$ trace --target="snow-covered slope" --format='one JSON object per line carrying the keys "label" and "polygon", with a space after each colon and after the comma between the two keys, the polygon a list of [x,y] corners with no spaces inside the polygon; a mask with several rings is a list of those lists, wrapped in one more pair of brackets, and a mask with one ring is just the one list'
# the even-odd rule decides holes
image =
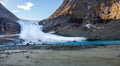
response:
{"label": "snow-covered slope", "polygon": [[38,25],[38,21],[36,21],[22,20],[22,19],[17,22],[21,25],[21,31],[20,35],[19,35],[21,39],[25,40],[24,44],[29,43],[35,44],[36,43],[42,44],[42,43],[57,42],[63,42],[76,41],[80,41],[88,39],[84,37],[69,37],[61,36],[49,33],[44,33],[42,30],[43,26],[42,25]]}

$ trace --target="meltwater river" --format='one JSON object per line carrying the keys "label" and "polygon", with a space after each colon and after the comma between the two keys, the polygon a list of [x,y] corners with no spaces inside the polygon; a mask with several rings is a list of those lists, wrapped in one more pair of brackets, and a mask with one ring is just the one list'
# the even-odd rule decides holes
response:
{"label": "meltwater river", "polygon": [[[58,45],[120,45],[120,40],[116,40],[114,41],[87,41],[73,42],[53,42],[45,43],[47,45],[52,44],[50,45],[55,45],[53,44]],[[13,43],[10,43],[6,44],[0,44],[0,47],[11,47],[9,46],[13,47],[14,45]],[[25,44],[19,43],[17,44],[16,45],[17,46],[25,46]],[[34,45],[40,45],[38,44],[40,43],[36,44]],[[42,44],[44,45],[44,43]],[[31,43],[31,45],[32,45],[32,44]]]}

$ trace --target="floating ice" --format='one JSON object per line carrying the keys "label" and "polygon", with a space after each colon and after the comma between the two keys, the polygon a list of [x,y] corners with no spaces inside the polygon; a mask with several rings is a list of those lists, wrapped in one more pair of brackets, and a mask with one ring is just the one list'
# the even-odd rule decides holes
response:
{"label": "floating ice", "polygon": [[40,43],[38,44],[42,43],[57,42],[62,42],[77,41],[82,41],[87,39],[84,37],[69,37],[61,36],[49,33],[44,33],[42,30],[43,26],[38,24],[38,21],[34,21],[24,20],[20,19],[22,20],[17,21],[21,26],[21,31],[20,35],[19,35],[21,39],[25,40],[24,44],[29,43],[35,43],[33,44]]}

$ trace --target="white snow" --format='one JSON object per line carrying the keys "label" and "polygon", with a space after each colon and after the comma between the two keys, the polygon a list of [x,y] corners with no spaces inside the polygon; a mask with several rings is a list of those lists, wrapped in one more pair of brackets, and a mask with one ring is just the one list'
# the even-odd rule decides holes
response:
{"label": "white snow", "polygon": [[82,41],[88,39],[84,37],[69,37],[61,36],[53,34],[50,34],[55,32],[48,33],[44,33],[42,30],[43,26],[42,25],[38,25],[38,22],[36,21],[22,20],[22,19],[18,21],[17,21],[21,26],[21,33],[19,35],[21,39],[25,40],[24,44],[29,43],[39,43],[37,42],[41,43],[40,42],[42,43],[47,42],[45,43],[50,42],[61,42],[76,41]]}
{"label": "white snow", "polygon": [[0,35],[0,38],[8,37],[19,36],[19,34],[15,34],[11,35]]}
{"label": "white snow", "polygon": [[87,24],[84,26],[90,29],[91,28],[91,24]]}
{"label": "white snow", "polygon": [[53,34],[56,33],[55,31],[51,31],[47,33]]}
{"label": "white snow", "polygon": [[90,4],[88,7],[88,11],[91,7],[91,6]]}
{"label": "white snow", "polygon": [[87,27],[89,30],[91,27],[96,28],[96,26],[89,23],[84,26]]}

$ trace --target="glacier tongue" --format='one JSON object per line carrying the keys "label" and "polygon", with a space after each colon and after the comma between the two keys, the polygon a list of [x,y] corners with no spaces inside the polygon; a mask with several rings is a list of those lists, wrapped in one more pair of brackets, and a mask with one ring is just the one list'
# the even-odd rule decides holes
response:
{"label": "glacier tongue", "polygon": [[84,37],[69,37],[61,36],[49,33],[44,33],[42,30],[43,26],[42,25],[38,25],[38,21],[23,20],[21,19],[18,21],[17,21],[21,26],[21,33],[19,35],[20,38],[24,40],[24,44],[30,43],[34,44],[39,43],[39,44],[53,42],[67,42],[78,41],[82,41],[88,39]]}

